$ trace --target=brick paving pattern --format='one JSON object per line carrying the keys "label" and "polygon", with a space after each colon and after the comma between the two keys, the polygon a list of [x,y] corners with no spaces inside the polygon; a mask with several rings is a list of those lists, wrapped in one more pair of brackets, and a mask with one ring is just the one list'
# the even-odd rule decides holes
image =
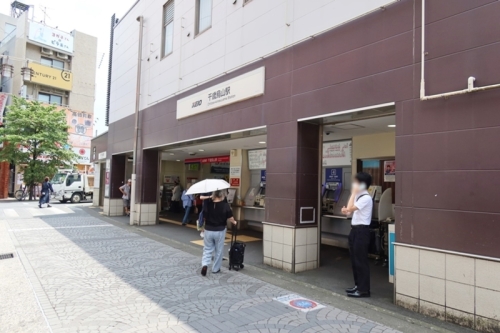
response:
{"label": "brick paving pattern", "polygon": [[328,306],[322,309],[305,313],[277,302],[273,298],[293,293],[238,272],[228,271],[225,267],[220,274],[208,274],[206,278],[200,275],[200,258],[108,224],[77,209],[76,214],[9,220],[11,232],[43,311],[54,333],[129,332],[170,332],[174,333],[193,332],[300,333],[334,332],[353,333],[392,333],[397,331],[344,311]]}

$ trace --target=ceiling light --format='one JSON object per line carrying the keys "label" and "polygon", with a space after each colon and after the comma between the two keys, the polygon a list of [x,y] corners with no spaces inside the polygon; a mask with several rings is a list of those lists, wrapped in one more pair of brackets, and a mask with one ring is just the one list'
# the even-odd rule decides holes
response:
{"label": "ceiling light", "polygon": [[178,162],[180,162],[180,160],[175,160]]}
{"label": "ceiling light", "polygon": [[199,152],[204,152],[206,150],[202,149],[199,149]]}
{"label": "ceiling light", "polygon": [[170,153],[171,156],[176,155],[174,153]]}
{"label": "ceiling light", "polygon": [[390,124],[392,125],[388,125],[388,127],[393,128],[397,127],[396,126],[395,124]]}
{"label": "ceiling light", "polygon": [[266,142],[264,141],[260,141],[259,144],[266,144]]}

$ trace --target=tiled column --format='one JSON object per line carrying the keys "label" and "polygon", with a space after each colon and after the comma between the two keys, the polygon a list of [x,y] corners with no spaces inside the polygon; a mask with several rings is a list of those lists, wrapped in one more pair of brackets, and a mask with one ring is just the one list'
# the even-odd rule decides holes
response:
{"label": "tiled column", "polygon": [[136,198],[138,198],[136,205],[136,211],[134,224],[143,225],[153,225],[157,223],[158,212],[157,211],[158,190],[159,156],[160,152],[155,150],[144,150],[138,160],[137,169],[137,181]]}
{"label": "tiled column", "polygon": [[438,250],[414,248],[396,245],[395,260],[396,273],[395,277],[396,299],[396,304],[411,310],[483,332],[500,332],[500,327],[500,285],[497,280],[500,275],[500,261],[478,259],[465,255],[444,253]]}
{"label": "tiled column", "polygon": [[319,247],[317,215],[319,184],[319,127],[313,124],[292,122],[268,126],[267,176],[266,191],[266,220],[264,224],[264,263],[291,272],[298,272],[318,268],[318,251]]}
{"label": "tiled column", "polygon": [[4,199],[8,197],[9,182],[10,172],[10,166],[9,162],[1,162],[0,165],[0,199]]}
{"label": "tiled column", "polygon": [[103,214],[109,216],[120,216],[124,214],[123,203],[122,198],[122,194],[118,188],[123,185],[125,180],[125,170],[126,156],[122,155],[117,156],[112,156],[110,166],[110,193],[109,198],[105,198],[104,201]]}

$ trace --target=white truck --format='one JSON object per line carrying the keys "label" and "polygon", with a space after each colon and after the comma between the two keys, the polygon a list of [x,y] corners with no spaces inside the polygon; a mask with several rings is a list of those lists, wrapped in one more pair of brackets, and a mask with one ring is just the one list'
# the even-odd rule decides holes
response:
{"label": "white truck", "polygon": [[58,172],[53,178],[51,182],[54,190],[54,199],[58,200],[62,203],[69,201],[73,203],[78,203],[84,200],[90,200],[93,198],[94,176],[92,175],[83,174],[68,172]]}

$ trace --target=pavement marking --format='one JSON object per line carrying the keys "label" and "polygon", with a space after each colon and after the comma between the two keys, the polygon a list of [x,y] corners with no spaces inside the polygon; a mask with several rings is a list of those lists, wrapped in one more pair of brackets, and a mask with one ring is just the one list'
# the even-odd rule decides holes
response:
{"label": "pavement marking", "polygon": [[32,215],[33,216],[38,216],[53,215],[66,214],[70,214],[70,212],[66,212],[62,210],[57,208],[52,207],[50,208],[41,208],[43,209],[37,208],[30,208],[28,209]]}
{"label": "pavement marking", "polygon": [[19,214],[13,209],[4,209],[4,214],[8,217],[19,217]]}
{"label": "pavement marking", "polygon": [[21,231],[26,231],[43,230],[62,229],[68,229],[83,228],[102,227],[112,227],[112,225],[87,225],[85,226],[73,226],[57,227],[53,227],[33,228],[13,229],[9,229],[9,231],[14,231],[12,232]]}

